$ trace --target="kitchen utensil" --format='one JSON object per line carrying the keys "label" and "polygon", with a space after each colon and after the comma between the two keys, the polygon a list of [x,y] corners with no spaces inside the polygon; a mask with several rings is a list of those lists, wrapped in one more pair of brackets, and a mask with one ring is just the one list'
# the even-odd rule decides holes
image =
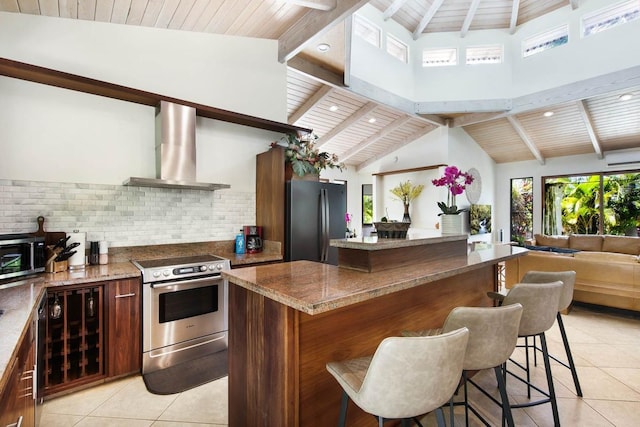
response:
{"label": "kitchen utensil", "polygon": [[46,233],[44,230],[44,226],[45,218],[42,216],[38,216],[37,219],[38,225],[38,229],[33,235],[37,237],[44,237]]}
{"label": "kitchen utensil", "polygon": [[89,297],[87,300],[87,316],[92,318],[95,314],[95,303],[93,295],[93,288],[92,290],[91,288]]}
{"label": "kitchen utensil", "polygon": [[[86,232],[79,232],[78,230],[74,230],[71,234],[69,232],[70,238],[68,247],[73,246],[72,249],[76,247],[78,248],[76,253],[68,260],[69,268],[70,270],[81,269],[85,269],[86,258],[85,254],[86,236]],[[79,245],[72,246],[74,243],[78,243]]]}
{"label": "kitchen utensil", "polygon": [[58,319],[61,317],[62,313],[62,306],[60,302],[59,301],[57,293],[54,298],[54,301],[51,307],[50,311],[50,315],[51,319]]}
{"label": "kitchen utensil", "polygon": [[59,262],[66,261],[78,251],[71,251],[69,252],[64,252],[58,255],[54,260],[54,262]]}
{"label": "kitchen utensil", "polygon": [[63,250],[58,254],[60,255],[71,252],[74,249],[80,246],[82,244],[79,242],[75,242],[63,248]]}
{"label": "kitchen utensil", "polygon": [[57,242],[53,247],[52,249],[61,248],[65,248],[67,242],[70,237],[71,236],[66,236],[57,241]]}

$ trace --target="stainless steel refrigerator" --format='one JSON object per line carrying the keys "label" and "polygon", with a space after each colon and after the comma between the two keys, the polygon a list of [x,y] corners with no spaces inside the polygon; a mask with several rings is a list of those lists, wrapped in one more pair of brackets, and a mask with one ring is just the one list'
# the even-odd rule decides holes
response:
{"label": "stainless steel refrigerator", "polygon": [[346,229],[345,216],[347,206],[346,185],[308,181],[298,181],[294,180],[286,182],[285,239],[285,261],[306,260],[317,261],[337,265],[338,261],[337,248],[329,246],[329,239],[335,239],[344,238]]}

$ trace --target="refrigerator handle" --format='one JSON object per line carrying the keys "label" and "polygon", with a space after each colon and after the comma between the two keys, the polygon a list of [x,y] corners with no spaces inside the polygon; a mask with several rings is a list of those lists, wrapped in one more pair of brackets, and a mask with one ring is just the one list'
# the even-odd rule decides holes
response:
{"label": "refrigerator handle", "polygon": [[320,189],[320,226],[321,230],[320,243],[321,247],[320,262],[326,262],[328,257],[328,250],[327,246],[328,242],[328,201],[326,191],[326,189]]}

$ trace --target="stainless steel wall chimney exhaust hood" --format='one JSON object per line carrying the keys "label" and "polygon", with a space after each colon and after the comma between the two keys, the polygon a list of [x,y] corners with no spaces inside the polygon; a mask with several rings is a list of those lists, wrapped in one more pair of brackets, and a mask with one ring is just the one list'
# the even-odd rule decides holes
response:
{"label": "stainless steel wall chimney exhaust hood", "polygon": [[122,185],[133,186],[178,189],[190,189],[212,191],[231,187],[227,184],[217,184],[196,182],[196,143],[195,139],[196,117],[196,112],[195,108],[165,101],[161,101],[160,107],[156,112],[156,179],[150,178],[132,177],[126,180]]}

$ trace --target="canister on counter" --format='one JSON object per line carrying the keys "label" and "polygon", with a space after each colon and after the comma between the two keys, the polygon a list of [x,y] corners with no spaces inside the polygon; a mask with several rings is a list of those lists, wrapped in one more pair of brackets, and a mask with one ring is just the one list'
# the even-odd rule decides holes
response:
{"label": "canister on counter", "polygon": [[104,265],[108,264],[108,245],[107,241],[104,241],[104,240],[99,242],[99,263],[100,265]]}

